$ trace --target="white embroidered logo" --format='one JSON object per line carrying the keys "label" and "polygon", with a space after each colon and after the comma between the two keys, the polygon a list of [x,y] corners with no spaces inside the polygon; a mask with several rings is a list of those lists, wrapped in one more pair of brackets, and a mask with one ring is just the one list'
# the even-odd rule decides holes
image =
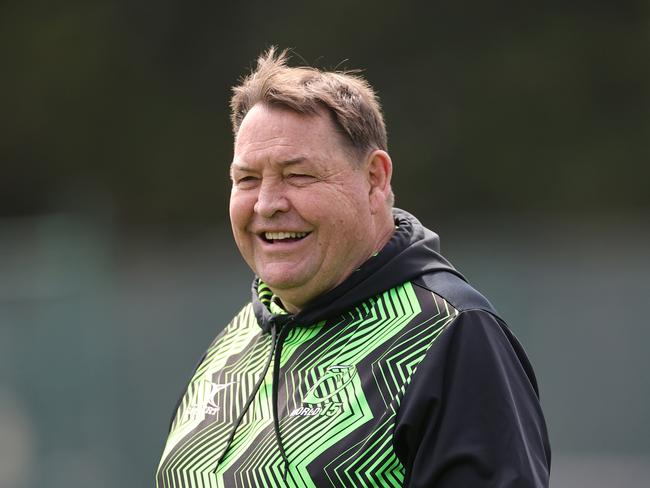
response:
{"label": "white embroidered logo", "polygon": [[222,384],[214,383],[208,380],[204,380],[196,384],[193,396],[185,415],[186,421],[190,419],[195,420],[198,418],[203,418],[207,415],[214,415],[220,410],[220,406],[216,402],[216,397],[217,393],[236,383],[232,382]]}

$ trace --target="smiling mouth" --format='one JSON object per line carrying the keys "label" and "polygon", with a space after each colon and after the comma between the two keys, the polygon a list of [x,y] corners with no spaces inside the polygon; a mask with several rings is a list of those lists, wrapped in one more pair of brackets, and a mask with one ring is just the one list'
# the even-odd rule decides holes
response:
{"label": "smiling mouth", "polygon": [[268,243],[289,242],[296,242],[303,239],[311,233],[308,232],[264,232],[260,234],[261,239]]}

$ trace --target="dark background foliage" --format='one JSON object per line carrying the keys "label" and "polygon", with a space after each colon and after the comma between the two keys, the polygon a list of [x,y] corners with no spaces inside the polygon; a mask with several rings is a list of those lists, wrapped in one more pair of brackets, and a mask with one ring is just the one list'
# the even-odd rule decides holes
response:
{"label": "dark background foliage", "polygon": [[[189,2],[69,1],[61,2],[9,2],[0,7],[0,58],[2,62],[2,94],[0,210],[4,216],[35,214],[89,202],[110,206],[120,223],[213,223],[224,221],[231,145],[227,108],[230,87],[246,72],[262,49],[272,44],[295,48],[294,62],[329,68],[361,68],[381,95],[390,132],[390,147],[396,166],[395,185],[399,204],[417,211],[448,215],[475,211],[558,216],[599,212],[647,211],[650,204],[647,188],[649,144],[648,2],[561,2],[307,2]],[[431,181],[440,181],[432,198],[421,198],[430,191]]]}

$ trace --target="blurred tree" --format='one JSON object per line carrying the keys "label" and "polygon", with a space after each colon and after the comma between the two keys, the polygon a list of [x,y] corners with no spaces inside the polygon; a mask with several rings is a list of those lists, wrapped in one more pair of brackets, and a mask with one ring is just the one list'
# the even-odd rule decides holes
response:
{"label": "blurred tree", "polygon": [[221,5],[214,2],[71,0],[60,2],[5,2],[0,8],[0,59],[3,67],[2,90],[0,216],[35,214],[66,206],[84,207],[95,199],[113,208],[121,223],[217,223],[226,219],[227,172],[232,144],[227,109],[230,88],[265,47],[272,44],[296,48],[295,60],[329,68],[362,68],[383,99],[390,133],[391,151],[396,164],[395,185],[399,204],[424,214],[442,211],[451,216],[478,208],[487,212],[564,214],[609,211],[647,211],[650,205],[648,182],[650,85],[647,58],[648,2],[547,2],[535,4],[507,1],[491,4],[476,2],[331,2],[326,5],[289,1],[281,8],[260,1]]}

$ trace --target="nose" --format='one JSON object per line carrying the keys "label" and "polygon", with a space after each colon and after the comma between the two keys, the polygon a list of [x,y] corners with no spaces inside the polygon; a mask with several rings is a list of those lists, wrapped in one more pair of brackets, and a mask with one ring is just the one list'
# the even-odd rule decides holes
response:
{"label": "nose", "polygon": [[281,182],[265,180],[263,180],[259,190],[254,208],[255,213],[263,217],[268,218],[272,217],[278,212],[287,212],[291,206],[285,193],[284,186]]}

